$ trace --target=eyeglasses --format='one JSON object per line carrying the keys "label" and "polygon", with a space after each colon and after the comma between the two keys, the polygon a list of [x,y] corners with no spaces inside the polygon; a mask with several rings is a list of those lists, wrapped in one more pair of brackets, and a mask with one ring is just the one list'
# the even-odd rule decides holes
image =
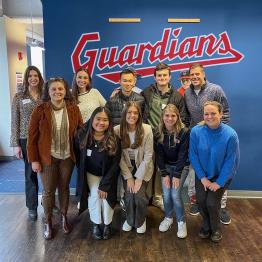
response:
{"label": "eyeglasses", "polygon": [[51,79],[50,77],[48,81],[64,81],[64,78],[60,77],[52,77]]}

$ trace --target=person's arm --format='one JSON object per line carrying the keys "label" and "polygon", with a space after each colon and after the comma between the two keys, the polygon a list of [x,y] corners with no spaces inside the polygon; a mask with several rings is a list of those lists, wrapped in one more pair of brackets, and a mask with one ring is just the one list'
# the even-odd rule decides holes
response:
{"label": "person's arm", "polygon": [[19,137],[20,129],[19,131],[20,125],[19,126],[20,120],[20,107],[18,98],[17,94],[16,94],[13,99],[12,103],[11,116],[11,131],[10,146],[13,147],[14,153],[17,158],[20,159],[22,158],[22,151],[21,147],[19,143]]}
{"label": "person's arm", "polygon": [[145,134],[144,153],[143,159],[140,164],[134,176],[138,179],[143,180],[145,176],[145,174],[148,170],[148,165],[152,162],[153,150],[153,133],[151,127],[147,129],[147,134]]}
{"label": "person's arm", "polygon": [[228,101],[226,96],[223,90],[219,85],[216,93],[216,101],[220,103],[221,105],[222,103],[223,108],[223,112],[222,121],[223,123],[228,124],[230,120],[230,111]]}
{"label": "person's arm", "polygon": [[174,177],[179,178],[181,178],[181,174],[186,162],[188,158],[189,140],[189,131],[185,131],[185,132],[186,133],[182,134],[180,144],[178,155],[178,159],[176,165],[175,171],[174,173]]}
{"label": "person's arm", "polygon": [[107,170],[106,171],[101,180],[99,186],[98,190],[105,192],[109,192],[111,188],[112,180],[114,181],[114,177],[117,177],[119,173],[119,164],[121,157],[121,148],[119,140],[118,141],[117,150],[116,154],[112,157],[112,161],[109,169]]}
{"label": "person's arm", "polygon": [[202,166],[199,159],[197,145],[198,147],[198,141],[194,127],[191,131],[190,136],[189,151],[189,155],[190,161],[192,165],[199,180],[200,180],[206,177],[206,174],[202,167]]}
{"label": "person's arm", "polygon": [[41,115],[40,105],[33,110],[30,120],[28,134],[27,146],[27,150],[28,162],[40,162],[40,159],[38,147],[40,132],[39,133],[40,127],[40,123]]}
{"label": "person's arm", "polygon": [[225,157],[223,165],[218,178],[216,181],[217,184],[221,187],[223,187],[226,183],[236,172],[238,168],[240,155],[239,146],[239,142],[237,134],[235,133],[230,139],[227,148],[226,157]]}
{"label": "person's arm", "polygon": [[163,144],[162,144],[159,142],[157,142],[155,154],[156,159],[156,163],[160,171],[161,176],[164,177],[169,175],[169,174],[166,168],[165,161],[165,153],[163,148]]}
{"label": "person's arm", "polygon": [[97,89],[96,92],[97,90],[97,94],[100,106],[104,107],[106,103],[106,101],[104,97],[102,95]]}

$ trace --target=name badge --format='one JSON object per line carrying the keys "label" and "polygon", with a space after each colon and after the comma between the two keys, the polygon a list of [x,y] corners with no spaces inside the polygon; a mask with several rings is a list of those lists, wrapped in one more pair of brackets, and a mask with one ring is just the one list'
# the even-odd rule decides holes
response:
{"label": "name badge", "polygon": [[23,99],[22,102],[24,104],[26,104],[31,103],[31,99]]}
{"label": "name badge", "polygon": [[92,150],[88,149],[87,150],[87,156],[91,156],[92,152]]}
{"label": "name badge", "polygon": [[166,107],[166,104],[162,104],[161,106],[162,110]]}

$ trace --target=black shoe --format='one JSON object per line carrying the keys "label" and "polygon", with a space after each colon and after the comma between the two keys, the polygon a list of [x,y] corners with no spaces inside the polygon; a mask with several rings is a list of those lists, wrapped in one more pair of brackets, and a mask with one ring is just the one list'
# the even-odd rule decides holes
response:
{"label": "black shoe", "polygon": [[92,235],[93,239],[97,240],[101,240],[103,237],[102,238],[102,233],[99,225],[97,224],[93,224],[92,233]]}
{"label": "black shoe", "polygon": [[33,221],[36,221],[37,219],[37,209],[29,209],[28,212],[28,218]]}
{"label": "black shoe", "polygon": [[103,239],[106,240],[110,238],[111,238],[112,233],[111,232],[111,224],[107,225],[104,226],[103,235]]}
{"label": "black shoe", "polygon": [[229,212],[226,208],[221,208],[220,211],[220,222],[226,225],[230,224],[231,222],[231,218]]}
{"label": "black shoe", "polygon": [[199,234],[198,234],[200,238],[205,239],[209,238],[211,233],[210,230],[204,230],[204,228],[202,227],[199,232]]}
{"label": "black shoe", "polygon": [[211,240],[214,242],[218,242],[222,239],[222,235],[220,230],[219,230],[215,231],[215,232],[211,234]]}

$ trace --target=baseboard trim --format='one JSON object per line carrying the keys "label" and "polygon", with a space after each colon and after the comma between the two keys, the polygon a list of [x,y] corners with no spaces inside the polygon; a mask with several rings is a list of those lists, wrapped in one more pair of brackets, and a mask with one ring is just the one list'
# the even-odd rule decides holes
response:
{"label": "baseboard trim", "polygon": [[12,161],[18,159],[14,156],[0,156],[0,162],[3,161],[3,162]]}
{"label": "baseboard trim", "polygon": [[262,191],[256,191],[240,190],[228,190],[228,198],[241,198],[239,199],[244,198],[242,199],[247,198],[262,198]]}

